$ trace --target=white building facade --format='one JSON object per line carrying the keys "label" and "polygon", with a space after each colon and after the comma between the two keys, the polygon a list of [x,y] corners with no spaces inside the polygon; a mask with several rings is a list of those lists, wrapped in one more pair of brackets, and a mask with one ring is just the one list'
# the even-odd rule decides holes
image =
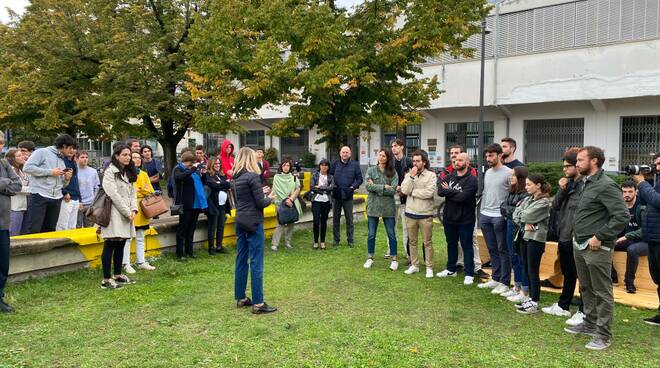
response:
{"label": "white building facade", "polygon": [[[606,156],[605,170],[616,171],[627,164],[651,162],[651,155],[660,151],[660,0],[505,0],[499,2],[487,19],[491,33],[487,35],[485,72],[486,142],[498,141],[503,137],[513,137],[518,143],[517,157],[526,162],[558,161],[566,147],[594,145],[604,148]],[[423,75],[438,76],[443,94],[422,112],[425,120],[419,125],[411,125],[398,132],[373,132],[355,138],[354,154],[363,165],[375,163],[377,150],[396,137],[405,139],[409,152],[420,147],[428,152],[434,168],[446,164],[448,148],[455,143],[466,146],[469,153],[476,157],[478,121],[479,117],[480,35],[474,35],[466,45],[476,49],[474,58],[457,60],[444,56],[423,65]],[[273,123],[287,115],[286,107],[261,110],[258,119],[246,123],[247,133],[226,135],[236,146],[275,147],[281,155],[297,158],[309,151],[316,155],[317,160],[331,156],[325,146],[313,143],[319,138],[315,131],[300,130],[298,138],[271,137],[267,133]],[[223,137],[192,132],[180,146],[190,146],[188,139],[213,147],[219,145]]]}

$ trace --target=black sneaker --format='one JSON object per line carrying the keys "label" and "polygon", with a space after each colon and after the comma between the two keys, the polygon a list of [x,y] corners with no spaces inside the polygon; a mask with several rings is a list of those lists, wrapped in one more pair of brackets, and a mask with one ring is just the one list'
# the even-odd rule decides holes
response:
{"label": "black sneaker", "polygon": [[101,285],[101,289],[118,289],[123,287],[123,285],[117,283],[113,280],[108,280],[106,281],[102,281]]}
{"label": "black sneaker", "polygon": [[353,243],[349,243],[348,245],[350,248],[354,248],[354,244]]}
{"label": "black sneaker", "polygon": [[253,305],[252,308],[252,313],[255,314],[264,314],[271,313],[277,311],[277,308],[270,306],[265,303],[262,304],[262,305],[258,307]]}
{"label": "black sneaker", "polygon": [[119,275],[114,278],[114,280],[117,284],[122,285],[135,284],[135,281],[129,279],[127,276],[123,275]]}
{"label": "black sneaker", "polygon": [[481,269],[479,269],[479,270],[475,272],[475,276],[476,276],[482,279],[489,279],[490,277],[490,275]]}
{"label": "black sneaker", "polygon": [[7,304],[4,300],[0,299],[0,312],[5,313],[11,313],[15,311],[14,308]]}
{"label": "black sneaker", "polygon": [[650,318],[644,319],[644,322],[650,325],[656,326],[660,326],[660,313],[654,317]]}
{"label": "black sneaker", "polygon": [[216,252],[219,254],[223,254],[228,253],[224,250],[226,249],[222,246],[218,246],[217,248],[216,246]]}
{"label": "black sneaker", "polygon": [[246,297],[246,298],[241,300],[237,300],[236,303],[237,308],[239,308],[253,306],[253,301],[252,303],[251,299]]}
{"label": "black sneaker", "polygon": [[562,289],[562,287],[556,286],[548,279],[545,279],[540,282],[540,286],[554,289]]}
{"label": "black sneaker", "polygon": [[627,293],[634,294],[636,293],[636,286],[635,288],[634,284],[628,284],[627,283],[626,288]]}

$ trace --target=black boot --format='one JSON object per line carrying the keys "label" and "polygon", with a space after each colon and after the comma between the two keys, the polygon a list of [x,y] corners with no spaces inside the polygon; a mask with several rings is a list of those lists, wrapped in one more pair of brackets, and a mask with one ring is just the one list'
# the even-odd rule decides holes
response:
{"label": "black boot", "polygon": [[14,312],[14,309],[9,305],[4,302],[4,300],[0,299],[0,313],[10,313]]}
{"label": "black boot", "polygon": [[216,250],[213,246],[209,246],[208,249],[208,251],[209,255],[213,256],[216,255]]}
{"label": "black boot", "polygon": [[220,254],[224,254],[228,252],[225,251],[225,248],[221,245],[217,245],[216,248],[216,252]]}

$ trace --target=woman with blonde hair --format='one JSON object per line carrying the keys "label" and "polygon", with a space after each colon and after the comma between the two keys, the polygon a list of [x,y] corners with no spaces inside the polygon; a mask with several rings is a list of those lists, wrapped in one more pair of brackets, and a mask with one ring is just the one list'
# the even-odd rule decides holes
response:
{"label": "woman with blonde hair", "polygon": [[[254,151],[248,147],[244,147],[239,150],[234,167],[233,186],[233,191],[236,198],[236,224],[237,250],[235,273],[235,298],[238,308],[251,306],[253,314],[273,313],[278,309],[270,306],[264,302],[263,291],[264,248],[265,239],[264,230],[264,218],[263,209],[271,205],[271,200],[267,195],[269,191],[268,187],[262,187],[260,172]],[[248,272],[248,267],[251,275],[251,286],[253,301],[246,296],[246,291]]]}
{"label": "woman with blonde hair", "polygon": [[[143,170],[143,164],[142,155],[137,152],[132,152],[131,157],[137,173],[137,181],[133,183],[136,194],[138,211],[134,219],[134,225],[136,232],[135,240],[136,246],[136,268],[144,270],[155,270],[155,267],[146,262],[145,257],[145,234],[150,226],[150,219],[145,216],[140,205],[143,199],[148,196],[153,194],[155,191],[151,183],[150,178],[145,170]],[[132,274],[136,272],[130,263],[131,239],[127,239],[124,248],[123,263],[126,273]]]}

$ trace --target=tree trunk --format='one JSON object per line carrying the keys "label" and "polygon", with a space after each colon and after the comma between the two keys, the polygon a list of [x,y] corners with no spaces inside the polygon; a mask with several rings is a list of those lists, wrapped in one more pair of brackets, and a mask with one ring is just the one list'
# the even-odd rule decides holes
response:
{"label": "tree trunk", "polygon": [[159,139],[159,142],[163,148],[164,154],[164,159],[163,168],[165,172],[165,178],[169,178],[171,171],[177,163],[177,155],[176,148],[180,140],[175,137],[171,136],[169,137],[164,137],[163,139]]}

